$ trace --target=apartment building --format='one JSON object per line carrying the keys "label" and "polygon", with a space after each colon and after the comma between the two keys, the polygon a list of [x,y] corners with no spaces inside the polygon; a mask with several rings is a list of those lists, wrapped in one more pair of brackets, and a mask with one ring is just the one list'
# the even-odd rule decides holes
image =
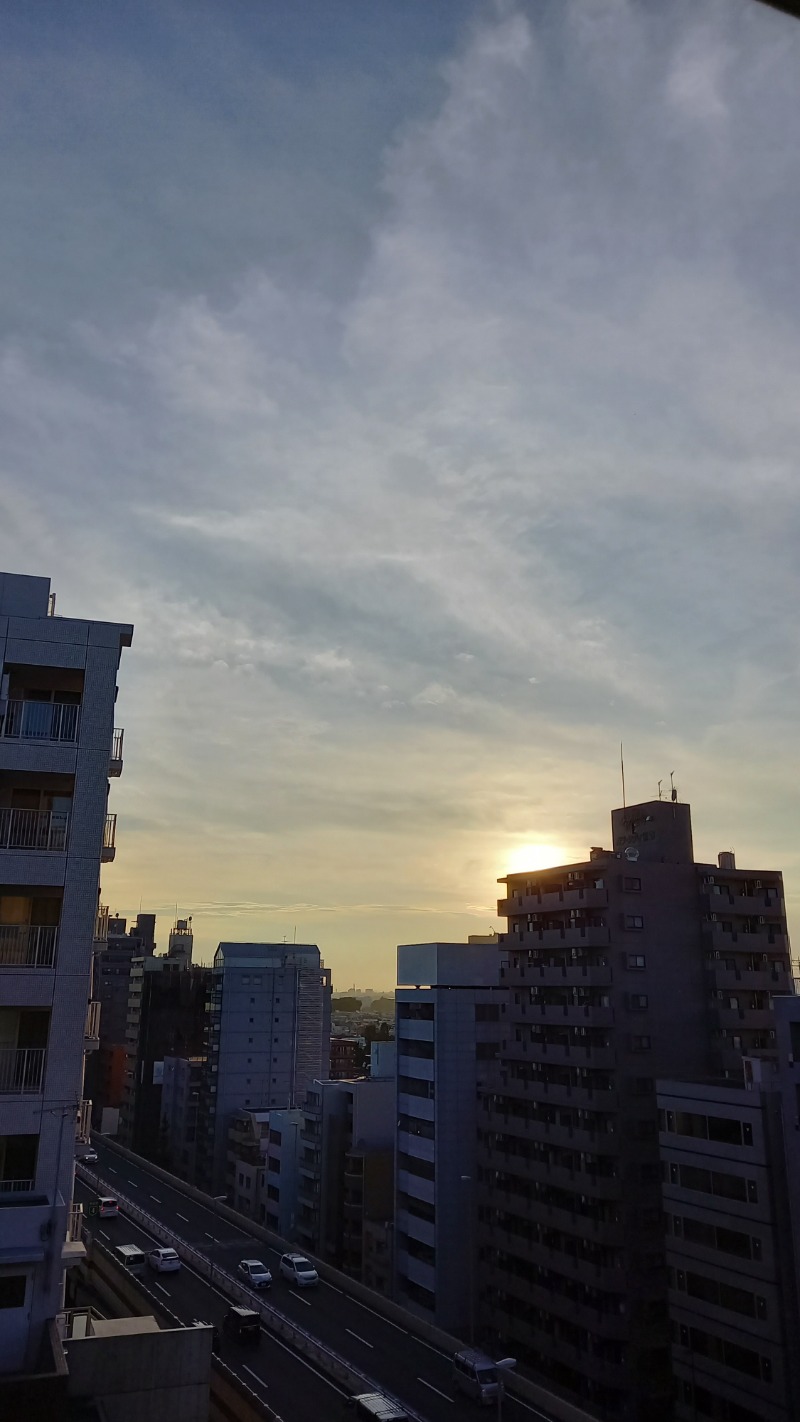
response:
{"label": "apartment building", "polygon": [[242,1108],[268,1110],[298,1106],[314,1080],[327,1074],[330,1042],[331,980],[315,945],[221,943],[215,955],[204,1055],[207,1059],[200,1105],[198,1145],[198,1169],[202,1184],[216,1194],[226,1187],[227,1130],[232,1113]]}
{"label": "apartment building", "polygon": [[259,1216],[260,1222],[291,1242],[295,1237],[295,1224],[297,1212],[298,1168],[302,1145],[300,1137],[305,1119],[302,1107],[271,1111],[270,1116],[264,1191],[262,1197]]}
{"label": "apartment building", "polygon": [[392,1219],[395,1084],[393,1076],[375,1080],[316,1081],[308,1092],[303,1109],[304,1119],[300,1134],[295,1235],[305,1249],[360,1279],[363,1265],[363,1221]]}
{"label": "apartment building", "polygon": [[658,1102],[673,1374],[676,1382],[675,1422],[706,1418],[721,1422],[790,1422],[800,1414],[797,1374],[798,1317],[780,1093],[777,1077],[769,1063],[756,1062],[747,1087],[713,1083],[658,1082]]}
{"label": "apartment building", "polygon": [[164,1167],[188,1182],[193,1182],[196,1174],[196,1151],[199,1103],[205,1059],[201,1056],[185,1057],[166,1054],[163,1061],[163,1078],[161,1092],[161,1117],[160,1140]]}
{"label": "apartment building", "polygon": [[666,1267],[662,1229],[656,1079],[741,1078],[742,1053],[770,1060],[777,1056],[770,993],[789,989],[790,964],[781,875],[776,871],[741,871],[728,851],[713,864],[695,862],[689,805],[658,800],[612,811],[612,849],[593,848],[585,861],[505,878],[506,895],[497,908],[509,921],[498,947],[508,1007],[499,1057],[481,1105],[479,1128],[479,1227],[482,1324],[491,1338],[544,1376],[567,1396],[615,1419],[668,1418],[672,1409]]}
{"label": "apartment building", "polygon": [[0,577],[0,1374],[34,1368],[41,1359],[48,1325],[63,1305],[64,1268],[82,1256],[79,1219],[72,1205],[76,1137],[88,1132],[90,1103],[83,1098],[84,1049],[97,1043],[96,1010],[89,1011],[93,946],[96,932],[100,865],[114,856],[115,816],[108,811],[109,776],[121,770],[121,732],[114,732],[116,681],[122,648],[132,644],[131,626],[57,617],[48,579],[2,573]]}
{"label": "apartment building", "polygon": [[125,918],[109,917],[108,908],[101,906],[97,919],[93,972],[95,985],[94,994],[100,1005],[99,1041],[98,1050],[87,1064],[86,1095],[92,1099],[92,1123],[96,1129],[116,1134],[123,1096],[127,1056],[127,1019],[131,966],[134,958],[154,955],[156,915],[140,913],[129,929]]}
{"label": "apartment building", "polygon": [[187,966],[184,954],[173,958],[161,955],[134,958],[131,965],[126,1028],[126,1064],[118,1135],[123,1144],[158,1163],[167,1158],[168,1146],[162,1120],[162,1096],[165,1057],[195,1057],[203,1054],[208,1004],[211,986],[211,969],[203,966]]}
{"label": "apartment building", "polygon": [[477,1098],[499,1046],[505,990],[501,985],[497,943],[433,943],[397,947],[396,1033],[397,1064],[394,1295],[409,1309],[463,1338],[474,1338],[476,1327],[476,1182]]}

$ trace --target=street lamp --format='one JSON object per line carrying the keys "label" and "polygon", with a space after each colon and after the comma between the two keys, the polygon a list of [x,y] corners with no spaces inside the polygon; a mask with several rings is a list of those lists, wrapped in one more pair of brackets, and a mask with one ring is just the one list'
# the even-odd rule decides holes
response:
{"label": "street lamp", "polygon": [[494,1363],[498,1373],[497,1382],[497,1416],[498,1422],[502,1422],[502,1407],[504,1391],[504,1379],[501,1372],[513,1369],[516,1365],[516,1358],[507,1357]]}

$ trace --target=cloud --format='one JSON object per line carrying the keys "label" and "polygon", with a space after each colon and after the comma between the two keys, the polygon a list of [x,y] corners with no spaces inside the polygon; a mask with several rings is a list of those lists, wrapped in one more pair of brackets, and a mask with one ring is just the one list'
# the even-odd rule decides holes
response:
{"label": "cloud", "polygon": [[[269,71],[269,124],[289,133],[299,177],[237,125],[176,92],[160,99],[170,137],[150,196],[139,150],[130,155],[141,212],[133,229],[155,241],[170,181],[192,198],[170,224],[168,250],[130,267],[132,290],[123,302],[115,286],[128,196],[109,175],[102,186],[111,236],[91,228],[98,283],[77,316],[62,292],[46,335],[17,326],[0,353],[6,515],[0,526],[2,566],[52,573],[63,612],[133,619],[137,633],[119,679],[130,750],[114,802],[133,828],[112,872],[132,900],[181,901],[209,942],[241,912],[248,935],[295,910],[349,977],[378,942],[390,983],[392,945],[408,933],[459,937],[491,900],[505,845],[548,835],[583,855],[617,796],[615,750],[623,733],[632,783],[650,795],[666,763],[680,765],[706,837],[746,825],[753,850],[795,864],[779,767],[792,754],[800,644],[791,611],[797,601],[798,286],[793,239],[797,224],[800,29],[743,0],[651,7],[629,0],[564,0],[564,4],[454,14],[446,54],[416,55],[416,87],[382,103],[374,76],[360,77],[324,180],[313,147],[347,88],[347,65],[320,76],[313,92]],[[103,102],[121,124],[149,91],[142,67],[128,56]],[[66,107],[79,104],[77,70],[42,57]],[[245,65],[237,81],[244,112],[258,103],[258,66]],[[324,204],[338,182],[343,189],[329,225]],[[730,768],[748,763],[737,802]],[[205,149],[213,181],[197,189]],[[291,188],[291,214],[273,216]]]}

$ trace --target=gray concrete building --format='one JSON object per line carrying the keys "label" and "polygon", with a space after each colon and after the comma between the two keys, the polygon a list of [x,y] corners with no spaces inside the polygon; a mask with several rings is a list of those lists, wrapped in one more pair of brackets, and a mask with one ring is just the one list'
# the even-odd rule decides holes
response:
{"label": "gray concrete building", "polygon": [[318,946],[308,945],[220,943],[214,961],[206,1047],[207,1064],[201,1097],[198,1144],[198,1169],[202,1183],[216,1194],[226,1187],[227,1130],[232,1112],[242,1108],[261,1110],[299,1106],[312,1082],[327,1072],[330,1035],[331,991],[330,971],[323,966]]}
{"label": "gray concrete building", "polygon": [[163,1061],[163,1078],[161,1096],[161,1135],[164,1143],[166,1168],[190,1182],[194,1182],[196,1171],[196,1150],[200,1093],[205,1059],[201,1056],[183,1057],[166,1054]]}
{"label": "gray concrete building", "polygon": [[672,1362],[676,1385],[675,1422],[709,1418],[722,1422],[790,1422],[800,1414],[797,1378],[798,1318],[780,1094],[771,1064],[756,1062],[747,1087],[713,1083],[658,1082],[658,1101]]}
{"label": "gray concrete building", "polygon": [[655,1080],[720,1076],[740,1083],[743,1053],[771,1061],[777,1056],[770,994],[788,990],[790,963],[780,872],[737,870],[732,852],[721,853],[716,864],[695,862],[689,805],[658,800],[612,811],[612,848],[593,848],[585,861],[507,877],[499,911],[509,922],[498,949],[508,999],[501,1050],[482,1104],[479,1126],[479,1233],[482,1325],[490,1339],[537,1371],[566,1396],[620,1422],[669,1418],[673,1406]]}
{"label": "gray concrete building", "polygon": [[434,943],[398,946],[396,1020],[397,1076],[395,1187],[395,1295],[399,1302],[443,1328],[468,1338],[475,1333],[476,1180],[477,1098],[499,1045],[502,1004],[505,1000],[496,940],[485,943]]}
{"label": "gray concrete building", "polygon": [[108,811],[109,775],[121,769],[121,736],[114,733],[116,681],[122,648],[131,644],[132,627],[56,616],[48,579],[2,573],[0,587],[0,1374],[36,1366],[48,1323],[63,1305],[64,1267],[82,1255],[79,1218],[72,1206],[76,1137],[87,1133],[90,1103],[83,1098],[84,1048],[96,1040],[96,1012],[87,1014],[97,916],[100,865],[114,857],[115,816]]}

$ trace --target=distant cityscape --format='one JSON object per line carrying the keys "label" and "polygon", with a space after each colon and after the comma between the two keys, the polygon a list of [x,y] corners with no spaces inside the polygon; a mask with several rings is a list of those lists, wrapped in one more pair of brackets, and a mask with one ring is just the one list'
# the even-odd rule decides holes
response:
{"label": "distant cityscape", "polygon": [[[253,1317],[270,1334],[279,1315],[298,1355],[312,1347],[330,1387],[345,1377],[363,1417],[438,1419],[449,1384],[516,1417],[747,1422],[790,1422],[800,1416],[800,1013],[779,868],[739,867],[733,849],[695,858],[690,808],[677,795],[612,809],[609,847],[592,846],[580,862],[506,875],[497,909],[505,929],[460,941],[398,945],[396,987],[335,990],[318,944],[220,942],[210,965],[194,963],[194,919],[111,915],[97,895],[101,868],[117,854],[117,824],[106,797],[123,766],[124,732],[113,724],[117,669],[133,628],[55,616],[48,580],[0,573],[0,993],[0,1397],[7,1416],[124,1417],[120,1377],[149,1408],[166,1395],[168,1372],[180,1363],[187,1393],[206,1402],[222,1376],[214,1308],[226,1289],[236,1331],[244,1330],[255,1279],[268,1286],[272,1274],[259,1257],[235,1261],[242,1249],[280,1254],[285,1276],[330,1286],[336,1316],[291,1291]],[[375,1349],[370,1314],[439,1356],[437,1383]],[[167,1305],[129,1275],[155,1239],[155,1269],[183,1267],[197,1317],[153,1274]],[[241,1417],[264,1416],[266,1380],[257,1408],[241,1357],[229,1342],[222,1351]],[[358,1379],[382,1390],[353,1394]]]}

